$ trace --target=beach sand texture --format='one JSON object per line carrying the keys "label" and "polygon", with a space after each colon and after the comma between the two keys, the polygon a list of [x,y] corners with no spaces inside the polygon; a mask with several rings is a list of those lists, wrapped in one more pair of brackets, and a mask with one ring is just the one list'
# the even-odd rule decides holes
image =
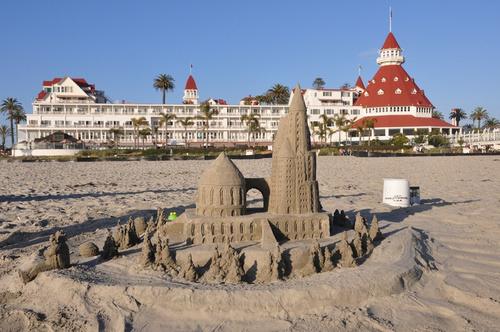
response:
{"label": "beach sand texture", "polygon": [[[215,285],[191,284],[168,279],[156,272],[139,268],[140,246],[129,249],[122,257],[103,263],[78,257],[78,245],[92,240],[101,247],[108,228],[115,226],[118,218],[124,223],[131,216],[152,215],[158,206],[178,211],[193,207],[198,177],[211,161],[111,162],[80,163],[70,162],[21,163],[0,162],[0,331],[37,330],[88,331],[102,330],[259,331],[321,331],[326,330],[359,331],[500,331],[500,157],[494,156],[466,157],[357,158],[353,157],[318,157],[318,179],[322,205],[325,210],[343,209],[351,219],[358,212],[366,216],[375,213],[387,237],[364,264],[356,268],[341,268],[309,277],[264,285]],[[67,235],[74,265],[67,270],[44,272],[29,284],[23,285],[15,270],[30,261],[37,251],[47,245],[48,236],[61,228]],[[381,204],[383,178],[407,178],[411,185],[420,186],[422,204],[404,209],[392,208]],[[271,160],[235,160],[244,177],[266,177],[270,175]],[[260,204],[259,197],[253,190],[247,200],[254,206]]]}

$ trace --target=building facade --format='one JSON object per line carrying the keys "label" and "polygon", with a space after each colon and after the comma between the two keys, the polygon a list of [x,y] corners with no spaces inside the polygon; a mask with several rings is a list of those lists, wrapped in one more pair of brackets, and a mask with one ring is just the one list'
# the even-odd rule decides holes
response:
{"label": "building facade", "polygon": [[[266,105],[255,102],[230,105],[223,99],[208,98],[209,104],[217,113],[210,122],[207,131],[201,112],[199,90],[192,74],[186,80],[182,104],[155,104],[111,103],[102,91],[96,90],[94,85],[81,78],[58,78],[43,82],[43,88],[33,103],[33,113],[27,116],[27,124],[19,126],[20,140],[29,142],[59,131],[69,134],[83,141],[88,145],[105,145],[119,139],[120,146],[132,146],[137,140],[137,132],[132,123],[133,118],[144,117],[152,133],[140,140],[143,145],[162,145],[166,140],[170,145],[189,144],[194,146],[204,144],[208,134],[210,144],[232,146],[250,143],[256,145],[270,145],[277,131],[280,119],[288,113],[289,105]],[[301,89],[307,109],[307,119],[313,142],[325,141],[334,142],[355,142],[360,140],[359,134],[387,141],[397,132],[411,137],[418,131],[431,131],[436,130],[445,134],[456,134],[460,128],[432,116],[435,108],[428,98],[402,66],[405,60],[394,34],[390,31],[377,57],[379,69],[366,86],[360,76],[353,87],[345,87],[337,89],[321,88]],[[324,118],[342,117],[354,124],[349,128],[338,128],[332,121],[328,127],[328,137],[320,137],[316,129],[324,123]],[[241,115],[257,114],[262,131],[250,135]],[[173,113],[177,119],[168,123],[168,131],[160,125],[161,113]],[[368,119],[374,119],[374,128],[364,132],[356,130]],[[194,125],[184,127],[179,120],[190,117]],[[118,138],[112,133],[111,128],[123,128],[123,135]]]}

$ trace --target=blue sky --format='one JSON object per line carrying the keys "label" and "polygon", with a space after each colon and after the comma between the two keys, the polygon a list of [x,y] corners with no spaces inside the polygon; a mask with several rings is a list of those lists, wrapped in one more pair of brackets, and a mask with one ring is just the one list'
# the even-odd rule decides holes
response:
{"label": "blue sky", "polygon": [[30,114],[32,100],[39,91],[43,80],[59,76],[85,77],[114,100],[124,99],[131,102],[161,102],[161,94],[152,88],[152,80],[159,72],[174,75],[177,87],[167,98],[167,102],[180,102],[190,63],[194,65],[194,73],[202,99],[210,97],[223,98],[235,103],[243,96],[260,94],[277,82],[291,86],[298,82],[309,87],[316,76],[323,77],[329,87],[337,87],[346,82],[354,83],[359,65],[363,66],[362,75],[365,81],[373,76],[377,68],[375,58],[388,32],[388,5],[393,7],[393,30],[407,57],[405,67],[439,110],[448,116],[451,107],[460,107],[469,112],[476,106],[484,106],[491,115],[500,118],[500,99],[497,94],[500,89],[500,1],[404,0],[316,1],[238,1],[234,0],[206,1],[130,1],[126,0],[46,1],[1,1],[0,29],[2,37],[0,57],[0,100],[11,96],[19,99]]}

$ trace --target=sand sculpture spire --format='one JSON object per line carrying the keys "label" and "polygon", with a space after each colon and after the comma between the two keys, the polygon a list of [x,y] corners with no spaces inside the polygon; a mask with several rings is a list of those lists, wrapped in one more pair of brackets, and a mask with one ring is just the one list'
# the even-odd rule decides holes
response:
{"label": "sand sculpture spire", "polygon": [[269,212],[277,214],[294,214],[313,213],[319,211],[318,184],[316,180],[316,155],[311,151],[310,134],[307,122],[306,107],[300,88],[297,84],[289,108],[289,114],[280,120],[274,146],[271,181],[270,185],[271,189]]}

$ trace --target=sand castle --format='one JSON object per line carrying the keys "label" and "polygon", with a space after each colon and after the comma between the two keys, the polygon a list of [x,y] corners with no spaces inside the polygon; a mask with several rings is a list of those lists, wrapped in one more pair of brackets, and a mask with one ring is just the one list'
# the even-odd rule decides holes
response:
{"label": "sand castle", "polygon": [[[199,181],[195,209],[188,210],[174,221],[160,226],[160,235],[174,241],[185,241],[196,244],[254,241],[265,239],[264,244],[289,240],[310,239],[320,239],[330,236],[330,215],[320,211],[318,184],[316,180],[316,153],[311,150],[310,135],[306,117],[306,107],[299,87],[292,99],[288,116],[281,119],[273,147],[272,170],[270,178],[245,178],[233,162],[223,152],[202,175]],[[264,212],[251,213],[246,205],[246,192],[251,189],[256,189],[262,193],[264,201]]]}

